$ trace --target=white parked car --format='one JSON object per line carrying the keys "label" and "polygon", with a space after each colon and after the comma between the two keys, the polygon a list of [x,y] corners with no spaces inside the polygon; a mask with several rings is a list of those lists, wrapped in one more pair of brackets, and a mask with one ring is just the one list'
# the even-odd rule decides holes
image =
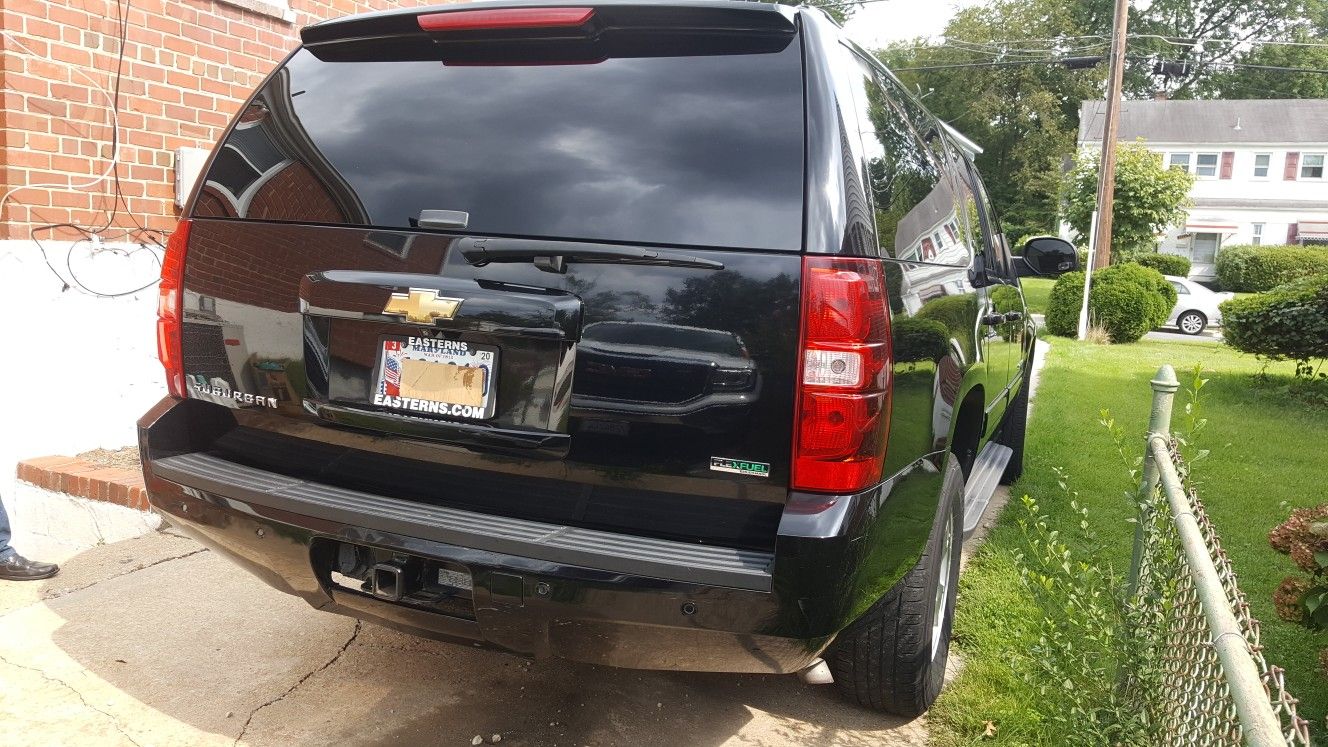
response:
{"label": "white parked car", "polygon": [[1219,304],[1235,296],[1232,292],[1221,293],[1215,292],[1189,279],[1176,276],[1165,276],[1177,291],[1178,299],[1166,324],[1176,326],[1183,334],[1198,335],[1209,326],[1221,326]]}

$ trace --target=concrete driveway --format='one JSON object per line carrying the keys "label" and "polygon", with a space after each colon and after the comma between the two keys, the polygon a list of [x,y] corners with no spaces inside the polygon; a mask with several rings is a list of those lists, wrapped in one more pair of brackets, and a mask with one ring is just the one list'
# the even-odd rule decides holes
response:
{"label": "concrete driveway", "polygon": [[0,584],[0,723],[24,745],[401,744],[471,745],[472,737],[500,735],[504,745],[904,745],[926,743],[924,719],[906,723],[847,705],[832,686],[808,687],[794,677],[629,671],[520,657],[427,641],[313,610],[302,601],[277,592],[191,540],[168,533],[154,533],[138,539],[93,548],[66,561],[61,575],[44,582]]}
{"label": "concrete driveway", "polygon": [[1196,335],[1184,334],[1173,328],[1162,328],[1146,333],[1145,339],[1152,340],[1178,342],[1222,342],[1223,338],[1220,329],[1211,327]]}

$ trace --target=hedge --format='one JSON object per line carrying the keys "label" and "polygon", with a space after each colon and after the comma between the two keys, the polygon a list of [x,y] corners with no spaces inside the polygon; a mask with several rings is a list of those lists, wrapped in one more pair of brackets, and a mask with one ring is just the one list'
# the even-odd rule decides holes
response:
{"label": "hedge", "polygon": [[[1094,273],[1090,297],[1090,315],[1095,322],[1105,327],[1113,344],[1135,342],[1148,331],[1165,323],[1176,301],[1176,291],[1159,271],[1136,264],[1128,263],[1108,267]],[[1082,302],[1083,272],[1063,274],[1051,291],[1046,319],[1047,330],[1053,335],[1074,336],[1077,331],[1079,313]]]}
{"label": "hedge", "polygon": [[974,319],[977,313],[977,298],[975,294],[963,294],[936,298],[926,302],[914,315],[919,319],[930,319],[940,322],[955,336],[962,338],[973,333]]}
{"label": "hedge", "polygon": [[1048,306],[1045,317],[1046,328],[1050,334],[1067,337],[1074,337],[1077,333],[1079,315],[1082,303],[1085,273],[1080,270],[1061,275],[1054,285],[1049,295]]}
{"label": "hedge", "polygon": [[1095,281],[1090,291],[1090,315],[1095,323],[1105,328],[1111,343],[1130,343],[1138,340],[1153,327],[1151,315],[1153,314],[1151,295],[1147,289],[1135,283],[1125,282],[1099,284]]}
{"label": "hedge", "polygon": [[1223,302],[1220,307],[1223,321],[1223,336],[1227,344],[1241,351],[1272,359],[1305,361],[1328,358],[1328,274],[1321,274],[1282,285],[1268,292]]}
{"label": "hedge", "polygon": [[910,363],[935,361],[945,356],[949,351],[950,332],[946,325],[937,320],[912,317],[896,317],[892,323],[892,349],[894,360],[901,363]]}
{"label": "hedge", "polygon": [[1293,246],[1269,246],[1235,245],[1220,249],[1215,266],[1223,290],[1246,292],[1262,292],[1297,279],[1328,272],[1328,249]]}
{"label": "hedge", "polygon": [[[1177,290],[1163,276],[1161,272],[1135,263],[1127,263],[1108,267],[1094,273],[1092,288],[1105,285],[1127,284],[1136,285],[1153,292],[1144,294],[1150,315],[1145,321],[1151,324],[1151,328],[1160,327],[1166,322],[1177,300]],[[1108,308],[1099,309],[1096,295],[1090,295],[1090,309],[1097,317]]]}
{"label": "hedge", "polygon": [[1191,261],[1186,257],[1178,255],[1155,253],[1144,253],[1136,256],[1132,261],[1143,266],[1158,270],[1164,275],[1187,277],[1191,270]]}

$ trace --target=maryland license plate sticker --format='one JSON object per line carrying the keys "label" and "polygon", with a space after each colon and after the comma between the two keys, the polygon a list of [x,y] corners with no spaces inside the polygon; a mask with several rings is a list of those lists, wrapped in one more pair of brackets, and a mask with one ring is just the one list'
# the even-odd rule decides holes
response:
{"label": "maryland license plate sticker", "polygon": [[383,339],[376,384],[372,400],[375,405],[412,413],[480,420],[492,417],[496,408],[497,348],[460,341],[415,337]]}
{"label": "maryland license plate sticker", "polygon": [[711,457],[710,464],[710,470],[762,477],[769,477],[770,464],[718,457]]}

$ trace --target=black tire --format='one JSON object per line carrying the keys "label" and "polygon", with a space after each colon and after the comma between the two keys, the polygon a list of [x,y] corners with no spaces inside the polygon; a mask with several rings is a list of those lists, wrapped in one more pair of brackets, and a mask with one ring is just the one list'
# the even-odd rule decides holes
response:
{"label": "black tire", "polygon": [[1032,361],[1031,357],[1025,361],[1020,390],[1007,409],[997,442],[1013,451],[1000,480],[1001,485],[1011,485],[1022,476],[1029,405],[1029,391],[1031,383],[1031,373]]}
{"label": "black tire", "polygon": [[1184,312],[1178,316],[1176,324],[1181,333],[1191,335],[1199,335],[1206,329],[1207,323],[1207,319],[1205,315],[1198,311],[1191,310]]}
{"label": "black tire", "polygon": [[[865,613],[838,635],[825,659],[843,696],[862,706],[910,718],[923,714],[941,692],[949,648],[962,545],[962,489],[954,488],[942,501],[923,555],[915,567]],[[938,646],[933,647],[933,625],[936,609],[935,590],[942,565],[939,561],[947,519],[951,532],[946,597],[941,606],[942,619]]]}

